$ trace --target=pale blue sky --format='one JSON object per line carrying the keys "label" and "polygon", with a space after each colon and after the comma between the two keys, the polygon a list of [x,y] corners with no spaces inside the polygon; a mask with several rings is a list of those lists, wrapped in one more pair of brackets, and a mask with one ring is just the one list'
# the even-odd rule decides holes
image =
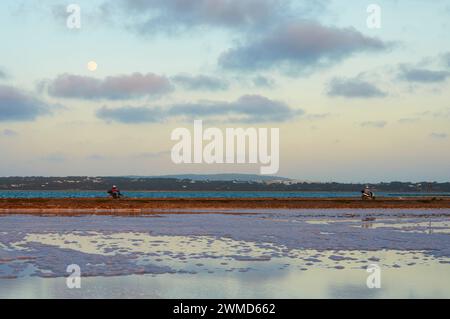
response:
{"label": "pale blue sky", "polygon": [[[182,173],[258,172],[260,165],[192,166],[175,166],[170,159],[170,132],[177,127],[192,127],[192,119],[186,120],[188,106],[208,125],[222,127],[280,127],[281,152],[280,175],[306,180],[329,181],[450,180],[450,42],[447,37],[450,26],[450,1],[398,0],[371,1],[353,0],[290,1],[286,0],[201,0],[195,1],[159,0],[77,1],[81,9],[81,30],[67,29],[65,7],[72,2],[59,1],[0,1],[0,40],[0,175],[148,175]],[[381,7],[381,29],[368,29],[366,7],[375,2]],[[256,96],[261,103],[260,117],[245,113],[246,105],[240,102],[244,96]],[[239,110],[232,115],[225,113],[219,118],[204,115],[207,109],[218,105],[228,105]],[[86,66],[89,61],[96,61],[99,69],[90,72]],[[235,115],[246,119],[237,123]]]}

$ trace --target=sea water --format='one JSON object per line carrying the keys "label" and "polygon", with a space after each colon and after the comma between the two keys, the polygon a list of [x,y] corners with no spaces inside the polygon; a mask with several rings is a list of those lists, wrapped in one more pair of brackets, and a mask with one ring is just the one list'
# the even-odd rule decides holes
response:
{"label": "sea water", "polygon": [[[238,198],[322,198],[360,198],[360,192],[276,192],[254,191],[162,191],[123,191],[124,197],[133,198]],[[0,191],[0,198],[89,198],[108,197],[107,191],[46,191],[42,190],[36,191],[29,191],[10,190],[6,191]],[[450,197],[450,193],[409,193],[387,192],[380,192],[375,195],[382,197],[397,198],[402,197]]]}

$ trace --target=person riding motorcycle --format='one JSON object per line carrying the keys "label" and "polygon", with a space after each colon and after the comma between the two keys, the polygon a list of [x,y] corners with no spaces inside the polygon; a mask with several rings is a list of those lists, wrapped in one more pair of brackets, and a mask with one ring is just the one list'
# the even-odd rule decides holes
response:
{"label": "person riding motorcycle", "polygon": [[110,194],[110,196],[116,199],[116,198],[120,198],[122,195],[119,189],[116,185],[113,185],[111,189],[111,190],[108,191],[108,194]]}
{"label": "person riding motorcycle", "polygon": [[363,200],[368,199],[375,199],[375,195],[370,189],[367,185],[361,192],[362,194],[362,198]]}

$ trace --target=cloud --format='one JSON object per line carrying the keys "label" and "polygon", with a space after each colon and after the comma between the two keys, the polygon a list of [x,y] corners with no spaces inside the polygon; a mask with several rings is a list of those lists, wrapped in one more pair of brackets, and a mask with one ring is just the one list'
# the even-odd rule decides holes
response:
{"label": "cloud", "polygon": [[120,21],[128,20],[132,30],[145,35],[163,32],[175,34],[195,28],[213,28],[230,29],[244,33],[248,31],[257,32],[268,29],[281,22],[294,19],[307,19],[316,18],[327,11],[330,0],[317,0],[313,1],[307,0],[120,0],[118,8],[121,14]]}
{"label": "cloud", "polygon": [[1,67],[0,70],[0,80],[3,80],[8,78],[8,76],[6,72],[7,71],[4,71]]}
{"label": "cloud", "polygon": [[275,86],[275,82],[273,79],[263,76],[260,75],[253,78],[253,83],[256,87],[263,88],[272,88]]}
{"label": "cloud", "polygon": [[405,81],[411,82],[428,83],[437,83],[446,81],[450,76],[450,71],[438,71],[413,67],[405,65],[400,65],[399,78]]}
{"label": "cloud", "polygon": [[446,53],[441,56],[441,59],[445,67],[450,68],[450,52]]}
{"label": "cloud", "polygon": [[434,132],[430,134],[430,137],[434,139],[446,139],[448,136],[448,134],[444,133],[438,133]]}
{"label": "cloud", "polygon": [[203,102],[192,104],[181,104],[172,106],[170,110],[170,114],[175,115],[180,114],[192,119],[204,116],[221,116],[225,115],[230,116],[238,116],[237,120],[241,122],[280,122],[287,121],[296,116],[303,114],[303,111],[299,110],[295,110],[291,108],[283,102],[275,101],[259,95],[245,95],[233,102]]}
{"label": "cloud", "polygon": [[52,81],[46,83],[49,95],[56,97],[68,98],[91,99],[105,99],[114,100],[136,98],[147,96],[167,94],[173,89],[167,77],[157,75],[152,73],[143,74],[139,73],[134,73],[130,75],[109,76],[102,80],[93,77],[64,74],[60,75]]}
{"label": "cloud", "polygon": [[245,95],[235,101],[231,102],[203,101],[195,103],[174,104],[164,108],[160,107],[133,107],[127,106],[119,108],[111,108],[104,106],[97,113],[97,117],[107,121],[113,121],[130,124],[131,123],[149,123],[160,122],[172,118],[182,118],[186,120],[227,117],[237,122],[248,123],[271,122],[282,122],[290,120],[305,113],[301,110],[291,108],[283,102],[275,101],[259,95]]}
{"label": "cloud", "polygon": [[305,115],[305,119],[313,121],[320,120],[322,120],[327,119],[336,115],[329,113],[318,113],[316,114],[309,114]]}
{"label": "cloud", "polygon": [[397,68],[397,78],[403,81],[414,83],[432,84],[445,82],[450,76],[450,52],[446,52],[434,56],[422,58],[418,63],[412,64],[399,64]]}
{"label": "cloud", "polygon": [[10,129],[4,129],[4,130],[0,132],[0,136],[1,135],[8,137],[13,137],[18,135],[18,132],[15,131]]}
{"label": "cloud", "polygon": [[421,120],[418,118],[403,118],[398,120],[398,123],[403,124],[410,124],[419,122]]}
{"label": "cloud", "polygon": [[354,78],[333,78],[329,84],[327,95],[332,96],[336,96],[350,98],[379,98],[387,96],[387,94],[374,85],[366,81],[359,77]]}
{"label": "cloud", "polygon": [[448,118],[450,118],[450,107],[446,108],[445,108],[435,111],[433,111],[429,110],[417,113],[414,114],[420,117],[428,116],[439,119]]}
{"label": "cloud", "polygon": [[385,121],[368,121],[366,122],[361,123],[362,128],[363,127],[378,128],[384,128],[387,124],[387,122]]}
{"label": "cloud", "polygon": [[164,157],[171,154],[171,151],[161,151],[159,152],[148,152],[140,153],[134,156],[135,158],[148,159],[153,158],[157,158]]}
{"label": "cloud", "polygon": [[[106,24],[104,23],[112,23],[113,8],[114,10],[115,5],[110,1],[99,5],[100,6],[88,6],[81,4],[81,9],[82,27],[84,23],[85,23],[91,27],[96,27],[101,26]],[[60,26],[66,27],[67,20],[70,14],[66,11],[70,2],[63,4],[48,4],[43,8],[46,9],[46,16],[51,15],[57,24]],[[81,31],[83,29],[75,29],[70,30],[73,32]],[[38,8],[33,8],[34,12],[38,10]],[[74,2],[75,4],[78,2]]]}
{"label": "cloud", "polygon": [[123,123],[128,124],[137,123],[135,124],[144,123],[155,123],[163,121],[164,117],[164,114],[160,108],[136,107],[130,106],[126,106],[118,108],[110,108],[104,105],[101,109],[96,112],[96,116],[101,119],[108,121],[114,121]]}
{"label": "cloud", "polygon": [[56,21],[57,22],[60,24],[65,26],[68,18],[69,14],[67,11],[67,6],[69,5],[60,4],[51,5],[51,6],[47,8],[49,9],[51,14]]}
{"label": "cloud", "polygon": [[299,22],[286,25],[264,35],[258,39],[252,39],[247,43],[230,49],[222,54],[218,63],[224,68],[242,70],[255,70],[279,67],[295,71],[306,72],[314,68],[332,65],[358,52],[376,52],[386,50],[390,45],[378,39],[365,36],[353,28],[339,28],[322,25],[316,22]]}
{"label": "cloud", "polygon": [[13,121],[32,121],[40,116],[50,114],[53,107],[33,97],[27,93],[21,91],[13,87],[4,85],[0,85],[0,122]]}
{"label": "cloud", "polygon": [[270,22],[282,17],[289,11],[290,0],[197,0],[193,1],[179,0],[121,0],[120,4],[123,10],[127,15],[133,17],[132,22],[133,27],[141,33],[146,34],[153,33],[159,31],[178,31],[195,27],[218,27],[238,29],[249,27],[262,26],[266,25]]}
{"label": "cloud", "polygon": [[86,160],[93,161],[104,161],[108,159],[108,157],[102,155],[96,154],[92,154],[88,156],[87,155]]}
{"label": "cloud", "polygon": [[58,153],[54,153],[45,156],[40,159],[48,162],[59,163],[65,162],[67,159],[67,158],[64,154]]}
{"label": "cloud", "polygon": [[229,88],[229,83],[222,79],[210,76],[200,75],[195,76],[187,74],[181,74],[170,78],[173,82],[180,85],[186,89],[191,90],[201,90],[216,91],[225,90]]}

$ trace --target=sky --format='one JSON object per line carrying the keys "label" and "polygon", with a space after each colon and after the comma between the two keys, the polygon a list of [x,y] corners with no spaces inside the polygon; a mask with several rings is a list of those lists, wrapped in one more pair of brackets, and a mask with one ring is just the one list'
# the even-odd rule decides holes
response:
{"label": "sky", "polygon": [[[141,176],[189,173],[258,173],[260,164],[173,164],[170,153],[174,143],[170,138],[173,130],[180,127],[192,128],[194,120],[203,120],[204,127],[231,128],[280,128],[280,168],[277,175],[306,181],[369,182],[392,181],[450,181],[450,1],[390,0],[377,1],[349,0],[145,0],[33,1],[2,0],[0,4],[0,176],[137,175]],[[80,7],[80,28],[68,28],[67,20],[74,16],[66,10],[71,3]],[[375,15],[367,8],[374,3],[380,10],[379,29],[369,23]]]}

